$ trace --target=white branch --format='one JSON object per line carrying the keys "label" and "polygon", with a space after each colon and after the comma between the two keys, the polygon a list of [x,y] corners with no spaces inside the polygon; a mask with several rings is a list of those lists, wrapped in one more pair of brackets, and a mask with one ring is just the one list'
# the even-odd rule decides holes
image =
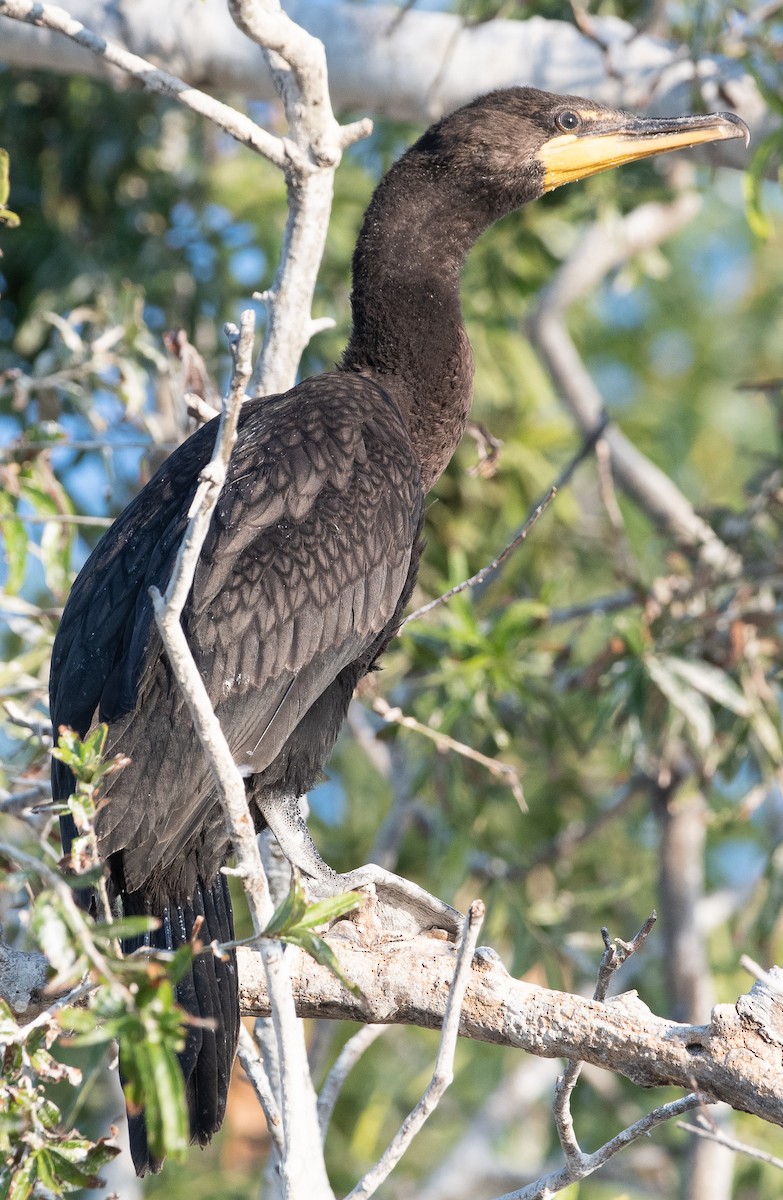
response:
{"label": "white branch", "polygon": [[715,1143],[735,1153],[742,1154],[775,1167],[776,1169],[783,1170],[783,1159],[779,1158],[757,1148],[741,1142],[724,1134],[720,1129],[700,1123],[694,1124],[683,1122],[678,1122],[678,1128],[697,1136]]}
{"label": "white branch", "polygon": [[[702,201],[693,192],[685,191],[671,204],[652,203],[641,205],[627,216],[593,223],[541,293],[527,323],[531,339],[549,370],[559,394],[581,432],[588,435],[604,417],[603,400],[568,332],[566,317],[569,307],[593,290],[610,271],[673,235],[698,213]],[[612,471],[625,492],[630,495],[656,525],[682,545],[696,547],[704,561],[721,572],[736,573],[740,566],[738,556],[723,544],[665,472],[652,463],[616,426],[609,426],[602,437],[610,453]]]}
{"label": "white branch", "polygon": [[318,1114],[322,1137],[325,1138],[338,1095],[349,1074],[365,1052],[386,1030],[388,1026],[381,1024],[363,1026],[342,1048],[321,1089],[318,1101]]}
{"label": "white branch", "polygon": [[[247,117],[152,63],[88,28],[60,7],[41,3],[36,0],[0,0],[0,15],[61,34],[92,53],[99,59],[138,80],[146,89],[172,98],[206,118],[240,142],[261,154],[283,170],[289,169],[291,161],[296,161],[300,170],[307,169],[306,159],[300,161],[296,147],[282,139],[273,136]],[[10,27],[3,25],[3,39],[7,40]],[[55,52],[53,62],[59,61]]]}
{"label": "white branch", "polygon": [[[685,1025],[659,1018],[631,991],[602,1003],[573,994],[558,992],[511,978],[495,952],[484,947],[476,952],[470,967],[459,1023],[459,1034],[474,1040],[512,1047],[540,1057],[577,1059],[624,1076],[643,1087],[678,1086],[783,1127],[783,1069],[780,1058],[783,1022],[780,996],[760,982],[733,1004],[715,1005],[708,1025]],[[353,943],[337,929],[326,936],[345,972],[361,989],[361,999],[348,992],[330,971],[299,950],[286,950],[298,1016],[438,1028],[442,1026],[446,998],[454,977],[456,946],[424,934],[378,951]],[[267,1017],[271,1011],[267,981],[256,951],[241,947],[237,950],[242,1013]],[[29,957],[28,976],[46,977],[46,961],[40,953],[16,954],[14,965]]]}
{"label": "white branch", "polygon": [[269,1078],[256,1043],[244,1025],[240,1022],[237,1054],[246,1076],[260,1103],[266,1119],[268,1131],[277,1151],[281,1156],[284,1152],[284,1145],[279,1107],[271,1088]]}
{"label": "white branch", "polygon": [[251,309],[242,313],[240,331],[227,326],[234,362],[230,390],[220,422],[211,461],[203,471],[191,506],[189,523],[182,541],[175,566],[164,596],[154,587],[150,589],[155,618],[166,651],[189,708],[199,738],[212,768],[241,878],[247,895],[255,934],[259,935],[268,923],[272,908],[256,840],[254,825],[247,806],[244,783],[214,711],[205,685],[194,663],[180,619],[190,589],[203,542],[223,485],[246,387],[250,376],[255,316]]}
{"label": "white branch", "polygon": [[292,169],[288,175],[289,209],[279,266],[273,286],[264,294],[267,318],[264,340],[252,379],[252,391],[258,395],[284,391],[294,384],[301,355],[313,334],[322,326],[311,317],[312,298],[324,248],[332,202],[334,174],[345,146],[371,132],[371,122],[363,121],[341,128],[333,116],[328,87],[326,60],[323,44],[296,24],[280,8],[279,0],[229,0],[229,10],[237,26],[262,49],[285,109],[290,135],[301,161],[309,163],[308,170]]}
{"label": "white branch", "polygon": [[[737,58],[707,56],[695,62],[678,44],[635,31],[631,25],[615,18],[590,18],[594,37],[588,37],[572,23],[535,17],[524,20],[492,20],[473,24],[449,13],[311,0],[287,0],[289,17],[325,44],[333,103],[338,110],[364,112],[422,124],[493,88],[525,84],[551,91],[578,93],[615,106],[665,114],[690,111],[699,92],[707,109],[732,107],[750,125],[755,140],[780,123],[769,112],[751,76]],[[157,61],[203,89],[238,92],[248,99],[270,100],[276,96],[270,71],[260,62],[256,48],[233,27],[222,0],[168,0],[163,21],[159,0],[70,0],[70,11],[102,36],[120,41],[136,54]],[[49,69],[67,73],[102,73],[102,66],[75,45],[55,46],[46,31],[10,26],[0,37],[0,58],[16,67]],[[710,161],[743,162],[738,144],[723,141],[709,151]]]}
{"label": "white branch", "polygon": [[453,1067],[462,1009],[473,957],[485,912],[483,903],[479,900],[472,903],[468,911],[457,950],[457,963],[447,996],[443,1016],[441,1037],[432,1079],[418,1103],[405,1120],[380,1159],[365,1175],[349,1194],[346,1200],[366,1200],[374,1194],[399,1161],[436,1107],[453,1080]]}
{"label": "white branch", "polygon": [[619,1152],[643,1136],[648,1136],[657,1126],[697,1107],[701,1107],[706,1102],[703,1096],[692,1094],[657,1108],[624,1130],[591,1154],[578,1154],[571,1158],[563,1168],[551,1173],[520,1189],[505,1194],[498,1200],[547,1200],[567,1187],[595,1172]]}

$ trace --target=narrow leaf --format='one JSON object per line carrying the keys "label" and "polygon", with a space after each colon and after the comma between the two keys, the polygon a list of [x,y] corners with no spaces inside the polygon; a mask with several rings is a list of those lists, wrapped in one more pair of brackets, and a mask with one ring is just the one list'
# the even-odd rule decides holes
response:
{"label": "narrow leaf", "polygon": [[157,917],[145,915],[139,915],[121,918],[111,923],[96,925],[93,932],[96,939],[101,940],[125,939],[141,936],[148,932],[152,932],[160,927],[161,921]]}
{"label": "narrow leaf", "polygon": [[0,207],[5,207],[8,201],[10,193],[10,157],[8,152],[4,149],[0,148]]}
{"label": "narrow leaf", "polygon": [[723,670],[703,661],[692,661],[673,656],[661,655],[658,660],[674,674],[680,677],[697,690],[716,703],[740,716],[747,717],[751,711],[747,699],[733,679]]}
{"label": "narrow leaf", "polygon": [[345,975],[333,950],[324,940],[306,929],[301,929],[295,934],[287,935],[281,939],[287,943],[297,945],[319,963],[324,966],[354,995],[358,997],[362,994],[360,988]]}
{"label": "narrow leaf", "polygon": [[300,919],[287,932],[295,932],[301,929],[311,929],[330,922],[341,916],[360,908],[364,900],[363,896],[356,891],[351,891],[308,905]]}
{"label": "narrow leaf", "polygon": [[701,752],[705,752],[710,746],[714,736],[714,722],[708,705],[700,693],[688,685],[668,668],[660,658],[651,654],[644,657],[644,665],[651,679],[671,705],[682,715],[691,731],[695,745]]}
{"label": "narrow leaf", "polygon": [[5,518],[0,525],[4,546],[5,556],[8,568],[4,589],[10,595],[17,595],[24,580],[27,558],[28,540],[24,522],[13,517],[15,510],[12,501],[6,493],[0,492],[0,513]]}

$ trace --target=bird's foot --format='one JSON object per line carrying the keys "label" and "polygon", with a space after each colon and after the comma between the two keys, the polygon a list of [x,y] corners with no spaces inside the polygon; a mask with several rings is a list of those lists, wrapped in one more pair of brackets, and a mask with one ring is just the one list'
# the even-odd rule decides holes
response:
{"label": "bird's foot", "polygon": [[460,933],[464,919],[461,913],[414,883],[373,864],[367,865],[342,875],[330,872],[329,877],[308,877],[303,880],[309,898],[316,900],[351,890],[360,889],[368,893],[368,902],[353,918],[354,922],[376,937],[399,940],[431,931],[441,931],[454,938]]}

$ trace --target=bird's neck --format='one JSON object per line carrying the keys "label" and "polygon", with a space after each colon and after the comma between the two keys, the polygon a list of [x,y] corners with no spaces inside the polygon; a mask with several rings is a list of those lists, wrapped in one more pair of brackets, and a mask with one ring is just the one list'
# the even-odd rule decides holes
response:
{"label": "bird's neck", "polygon": [[424,491],[429,489],[448,464],[464,432],[472,400],[473,365],[471,348],[464,328],[459,295],[459,277],[469,248],[494,218],[457,193],[457,181],[438,177],[432,167],[409,151],[382,180],[365,215],[353,261],[352,331],[341,368],[373,376],[396,401],[405,419],[419,463]]}

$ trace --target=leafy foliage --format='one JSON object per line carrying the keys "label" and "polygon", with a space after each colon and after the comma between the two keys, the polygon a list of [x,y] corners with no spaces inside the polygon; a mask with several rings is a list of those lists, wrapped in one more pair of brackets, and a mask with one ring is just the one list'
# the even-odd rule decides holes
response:
{"label": "leafy foliage", "polygon": [[60,1110],[46,1095],[45,1084],[64,1080],[75,1087],[81,1080],[81,1072],[58,1061],[48,1052],[58,1032],[53,1022],[29,1031],[23,1036],[8,1006],[0,1000],[0,1048],[3,1052],[3,1070],[0,1080],[0,1197],[4,1200],[22,1200],[41,1195],[42,1191],[59,1196],[104,1186],[98,1172],[121,1151],[111,1140],[102,1137],[94,1143],[77,1132],[63,1130]]}
{"label": "leafy foliage", "polygon": [[320,964],[326,966],[355,996],[360,994],[359,988],[346,977],[333,950],[314,930],[360,907],[361,899],[356,893],[348,893],[310,904],[306,900],[298,872],[294,871],[290,891],[272,916],[263,935],[300,947]]}

